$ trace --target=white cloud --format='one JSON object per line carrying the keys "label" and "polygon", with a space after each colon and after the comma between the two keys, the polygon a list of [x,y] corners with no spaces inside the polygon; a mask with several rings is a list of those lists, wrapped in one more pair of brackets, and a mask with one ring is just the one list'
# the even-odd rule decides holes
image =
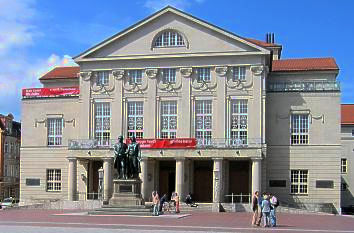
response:
{"label": "white cloud", "polygon": [[189,7],[194,3],[199,3],[199,4],[204,2],[204,0],[147,0],[144,5],[146,7],[154,11],[157,11],[167,6],[168,5],[170,5],[179,9],[184,10]]}

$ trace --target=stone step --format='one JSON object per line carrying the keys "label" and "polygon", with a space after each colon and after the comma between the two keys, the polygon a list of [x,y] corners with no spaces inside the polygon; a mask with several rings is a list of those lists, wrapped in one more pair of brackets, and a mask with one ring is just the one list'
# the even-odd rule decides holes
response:
{"label": "stone step", "polygon": [[87,213],[90,215],[132,215],[145,216],[149,216],[153,214],[150,212],[135,211],[127,212],[120,212],[104,211],[91,211]]}
{"label": "stone step", "polygon": [[96,209],[93,211],[109,212],[151,212],[151,210],[150,209],[146,209],[130,208],[108,208],[110,209],[106,208],[98,208],[100,209]]}
{"label": "stone step", "polygon": [[107,210],[112,209],[117,209],[121,208],[130,209],[150,209],[150,207],[148,206],[142,205],[130,206],[126,206],[110,205],[103,205],[102,208],[103,209]]}

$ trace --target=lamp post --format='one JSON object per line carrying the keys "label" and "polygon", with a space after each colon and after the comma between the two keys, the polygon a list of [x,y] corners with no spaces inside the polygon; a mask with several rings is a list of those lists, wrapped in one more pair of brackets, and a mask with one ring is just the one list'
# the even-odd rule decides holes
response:
{"label": "lamp post", "polygon": [[103,198],[103,187],[104,171],[102,167],[98,170],[99,182],[99,193],[98,195],[100,200],[104,199]]}

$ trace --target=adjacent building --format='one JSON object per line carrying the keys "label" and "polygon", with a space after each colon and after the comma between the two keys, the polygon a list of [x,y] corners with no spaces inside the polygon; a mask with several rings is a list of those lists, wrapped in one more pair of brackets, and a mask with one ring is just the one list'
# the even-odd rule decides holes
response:
{"label": "adjacent building", "polygon": [[176,191],[183,197],[190,192],[196,201],[214,203],[218,205],[231,200],[229,195],[249,195],[257,190],[276,193],[283,204],[287,203],[307,208],[324,208],[335,211],[339,210],[341,178],[340,167],[341,153],[340,130],[340,88],[336,79],[339,69],[333,58],[315,58],[281,59],[282,46],[274,42],[274,35],[267,34],[266,41],[244,38],[172,7],[167,7],[80,54],[74,58],[79,67],[57,67],[39,79],[44,88],[23,89],[22,114],[21,202],[26,203],[45,199],[74,201],[95,198],[100,190],[98,170],[102,167],[104,171],[103,197],[108,201],[112,194],[112,180],[115,175],[112,166],[112,147],[119,135],[139,138],[143,156],[141,163],[142,195],[148,201],[152,190],[158,190],[161,194]]}
{"label": "adjacent building", "polygon": [[20,156],[21,134],[21,123],[14,121],[14,118],[12,114],[8,114],[7,116],[0,114],[0,200],[10,197],[17,199],[19,198],[19,188],[20,166]]}
{"label": "adjacent building", "polygon": [[353,172],[354,161],[354,104],[341,104],[341,136],[342,144],[341,163],[340,161],[341,167],[341,207],[347,208],[354,205],[354,195],[353,197],[354,189],[354,170]]}

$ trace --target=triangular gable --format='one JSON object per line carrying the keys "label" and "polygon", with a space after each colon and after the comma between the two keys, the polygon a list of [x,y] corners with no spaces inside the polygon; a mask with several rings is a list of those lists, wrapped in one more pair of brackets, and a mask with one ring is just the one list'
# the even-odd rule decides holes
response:
{"label": "triangular gable", "polygon": [[249,41],[233,33],[200,19],[193,16],[170,6],[168,6],[148,17],[140,21],[126,29],[120,32],[105,40],[93,47],[74,57],[76,61],[83,59],[91,54],[108,45],[131,32],[132,32],[145,25],[163,15],[169,12],[177,15],[192,21],[198,24],[223,35],[240,43],[242,43],[263,53],[268,54],[271,52],[267,49]]}

